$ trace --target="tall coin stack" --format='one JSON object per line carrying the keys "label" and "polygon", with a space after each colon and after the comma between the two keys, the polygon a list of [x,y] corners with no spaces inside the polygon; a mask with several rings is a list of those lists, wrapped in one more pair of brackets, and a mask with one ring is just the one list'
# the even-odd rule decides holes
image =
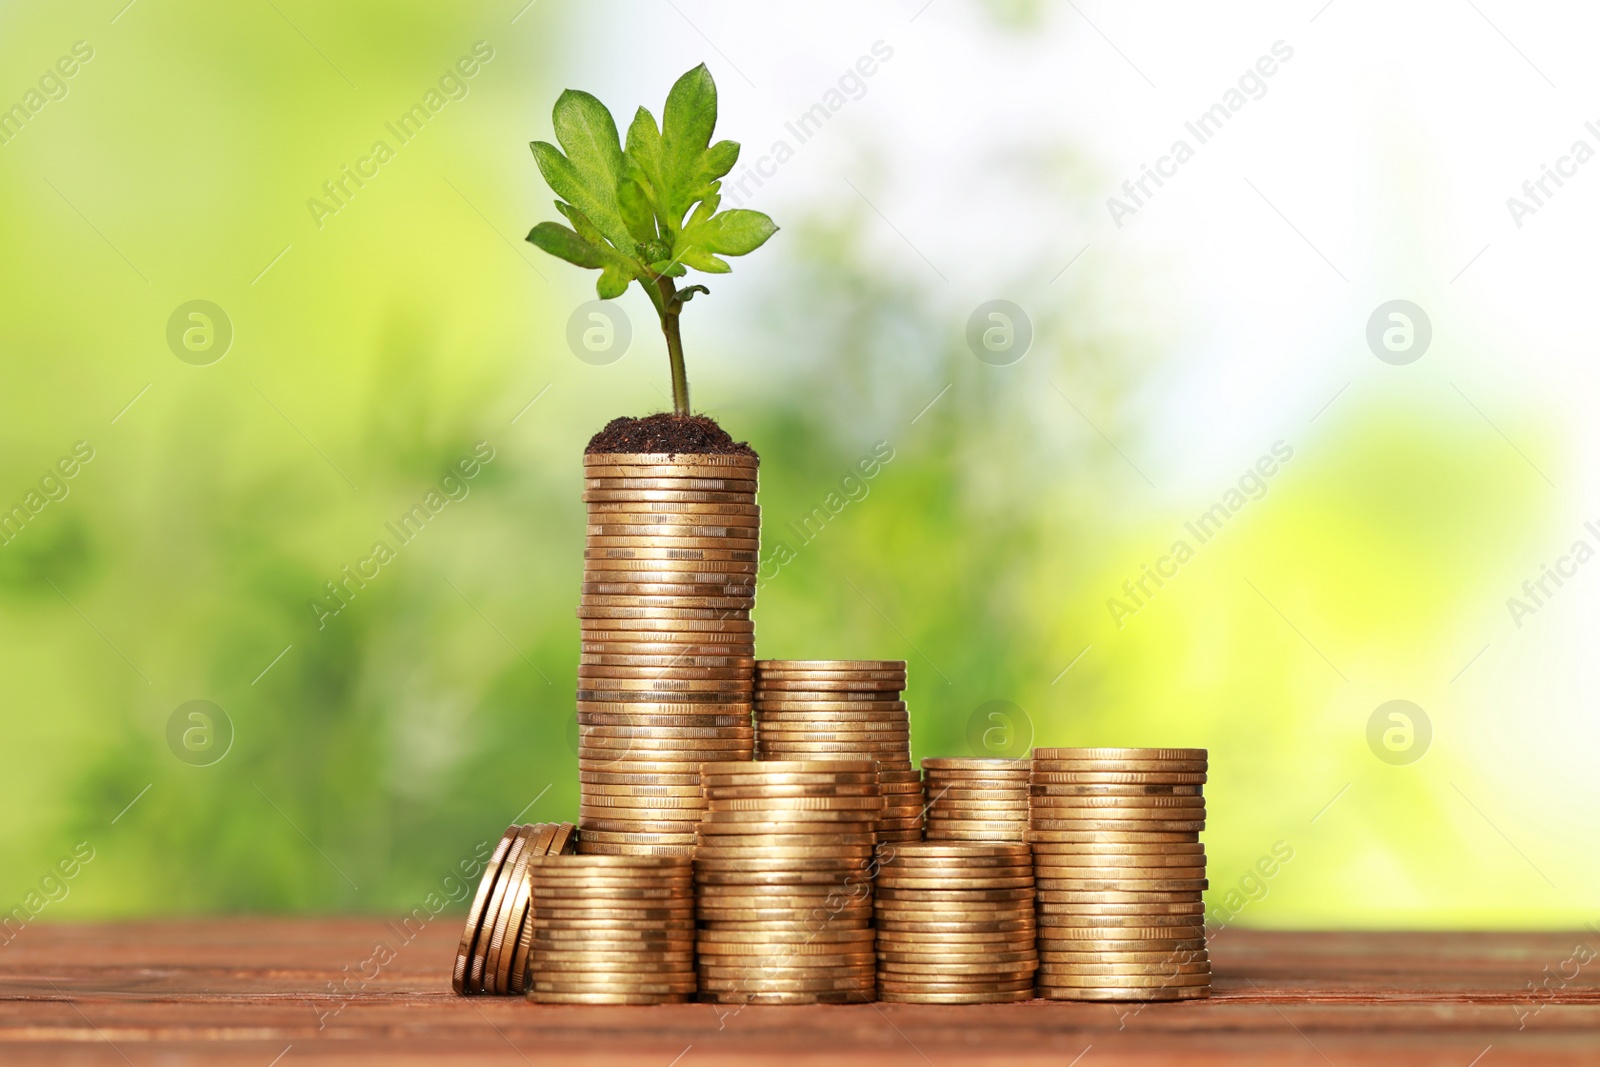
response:
{"label": "tall coin stack", "polygon": [[782,1003],[857,1002],[873,1000],[875,968],[871,868],[877,820],[882,806],[875,765],[870,759],[845,761],[782,761],[705,764],[701,772],[708,809],[700,824],[700,843],[694,861],[699,929],[697,942],[700,999],[726,1003]]}
{"label": "tall coin stack", "polygon": [[793,660],[762,660],[755,663],[755,752],[757,760],[876,759],[886,805],[879,827],[880,841],[919,840],[923,829],[920,777],[911,764],[908,713],[900,697],[908,679],[904,661]]}
{"label": "tall coin stack", "polygon": [[888,1002],[965,1004],[1013,1002],[1032,999],[1038,960],[1035,943],[1033,868],[1029,846],[1024,842],[903,844],[883,848],[875,888],[878,964],[878,998]]}
{"label": "tall coin stack", "polygon": [[1202,792],[1208,767],[1205,749],[1050,748],[1034,750],[1031,825],[1039,914],[1039,996],[1055,999],[1104,1000],[1179,1000],[1209,996],[1210,976],[1201,893],[1206,887],[1204,850],[1198,839],[1206,818]]}
{"label": "tall coin stack", "polygon": [[1025,841],[1029,822],[1029,792],[1030,762],[1025,759],[964,758],[929,758],[922,761],[926,807],[926,839],[956,841]]}
{"label": "tall coin stack", "polygon": [[578,688],[581,850],[586,853],[691,854],[702,804],[696,771],[700,762],[749,759],[752,753],[751,701],[754,643],[750,618],[758,560],[757,458],[752,455],[692,454],[589,454],[584,456],[588,521],[582,596],[578,612],[582,633]]}
{"label": "tall coin stack", "polygon": [[697,989],[693,958],[695,919],[691,861],[687,857],[632,855],[577,855],[541,858],[533,862],[534,931],[529,999],[544,1004],[653,1004],[686,1002]]}

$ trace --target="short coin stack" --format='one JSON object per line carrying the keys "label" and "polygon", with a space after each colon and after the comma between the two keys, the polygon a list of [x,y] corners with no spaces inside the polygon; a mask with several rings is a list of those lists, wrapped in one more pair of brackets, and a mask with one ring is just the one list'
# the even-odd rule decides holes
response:
{"label": "short coin stack", "polygon": [[907,680],[906,661],[793,660],[762,660],[755,663],[755,755],[762,760],[874,759],[878,763],[886,807],[879,825],[880,841],[919,840],[923,824],[919,776],[911,764],[908,713],[900,697]]}
{"label": "short coin stack", "polygon": [[1032,999],[1038,960],[1035,945],[1033,866],[1027,843],[930,843],[883,846],[875,890],[879,1000],[894,1002],[964,1004],[1013,1002]]}
{"label": "short coin stack", "polygon": [[696,454],[591,454],[584,456],[588,521],[582,596],[578,611],[582,632],[577,702],[583,852],[690,854],[702,805],[695,769],[701,761],[750,759],[753,625],[750,619],[758,557],[757,457],[750,455]]}
{"label": "short coin stack", "polygon": [[701,769],[708,809],[700,825],[700,844],[694,859],[699,929],[697,944],[701,999],[726,1003],[811,1003],[873,1000],[875,967],[871,869],[876,824],[882,804],[872,760],[782,761],[707,764]]}
{"label": "short coin stack", "polygon": [[694,944],[694,905],[691,861],[687,857],[632,855],[577,855],[542,858],[533,863],[534,932],[528,999],[549,1004],[653,1004],[686,1002],[695,993]]}
{"label": "short coin stack", "polygon": [[931,758],[922,760],[926,806],[926,839],[930,841],[1025,841],[1028,827],[1030,762],[1025,759],[960,758]]}
{"label": "short coin stack", "polygon": [[485,864],[460,942],[451,983],[457,995],[524,993],[532,934],[531,889],[531,865],[537,858],[569,852],[575,844],[575,828],[572,823],[515,824],[507,829]]}
{"label": "short coin stack", "polygon": [[1202,791],[1208,767],[1204,749],[1034,749],[1031,827],[1039,911],[1039,996],[1055,999],[1108,1000],[1177,1000],[1209,996],[1210,980],[1201,893],[1206,888],[1204,850],[1198,839],[1205,817]]}

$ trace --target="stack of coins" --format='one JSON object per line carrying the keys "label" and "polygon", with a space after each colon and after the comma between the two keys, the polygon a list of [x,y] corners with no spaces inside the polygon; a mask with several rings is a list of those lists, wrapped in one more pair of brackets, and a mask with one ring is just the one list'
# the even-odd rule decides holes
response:
{"label": "stack of coins", "polygon": [[900,697],[907,679],[906,661],[791,660],[760,660],[755,665],[755,755],[762,760],[875,759],[878,764],[886,807],[879,825],[880,841],[920,840],[922,825],[922,803],[918,774],[911,764],[908,713]]}
{"label": "stack of coins", "polygon": [[584,456],[588,521],[582,598],[578,611],[582,632],[578,703],[582,850],[586,853],[690,854],[702,805],[694,769],[703,761],[750,759],[754,739],[750,721],[754,628],[750,618],[758,560],[757,457],[744,455],[591,454]]}
{"label": "stack of coins", "polygon": [[452,976],[452,989],[459,995],[522,993],[525,988],[532,936],[531,891],[531,864],[540,858],[570,852],[575,844],[575,827],[570,823],[546,823],[509,826],[486,863],[469,909]]}
{"label": "stack of coins", "polygon": [[926,839],[957,841],[1025,841],[1029,822],[1029,760],[1021,759],[967,758],[931,758],[922,760],[926,801]]}
{"label": "stack of coins", "polygon": [[912,1003],[998,1003],[1033,999],[1038,958],[1035,947],[1034,882],[1030,848],[1025,842],[907,844],[882,847],[875,889],[879,1000]]}
{"label": "stack of coins", "polygon": [[1039,909],[1039,996],[1056,999],[1107,1000],[1177,1000],[1209,996],[1210,972],[1205,939],[1202,892],[1206,888],[1205,855],[1199,840],[1205,817],[1202,791],[1208,766],[1205,749],[1060,749],[1034,750],[1031,828]]}
{"label": "stack of coins", "polygon": [[697,942],[701,999],[725,1003],[811,1003],[873,1000],[875,968],[871,869],[877,819],[882,807],[875,764],[869,760],[783,761],[707,764],[701,769],[708,809],[700,825],[700,844],[694,860],[700,928]]}
{"label": "stack of coins", "polygon": [[695,992],[693,874],[688,857],[633,855],[575,855],[543,858],[534,862],[533,892],[534,924],[529,1000],[552,1004],[653,1004],[686,1002]]}

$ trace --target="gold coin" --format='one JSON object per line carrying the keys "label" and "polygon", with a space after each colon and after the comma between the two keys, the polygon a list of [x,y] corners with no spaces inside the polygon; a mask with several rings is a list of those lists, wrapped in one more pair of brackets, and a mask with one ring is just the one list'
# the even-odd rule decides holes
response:
{"label": "gold coin", "polygon": [[1185,902],[1076,902],[1061,906],[1071,908],[1075,914],[1087,916],[1175,915],[1195,916],[1204,914],[1204,905],[1199,899]]}
{"label": "gold coin", "polygon": [[1177,857],[1181,858],[1204,855],[1204,845],[1191,835],[1189,840],[1173,842],[1161,841],[1147,842],[1048,841],[1034,844],[1034,857],[1047,856],[1074,857],[1095,856],[1115,857],[1128,856],[1138,863],[1146,862],[1146,858]]}
{"label": "gold coin", "polygon": [[[748,673],[736,668],[715,668],[697,667],[686,663],[666,666],[627,667],[580,664],[578,675],[579,681],[591,681],[597,684],[612,680],[621,680],[634,683],[647,682],[667,682],[675,684],[717,682],[715,686],[700,684],[697,688],[725,690],[748,688],[743,679]],[[656,686],[635,685],[634,688],[655,688]]]}
{"label": "gold coin", "polygon": [[927,980],[938,981],[944,979],[954,980],[995,981],[1016,980],[1030,976],[1038,969],[1037,960],[1015,964],[993,963],[949,963],[932,966],[924,964],[898,964],[880,961],[878,971],[880,978],[890,977],[900,982]]}
{"label": "gold coin", "polygon": [[1203,796],[1091,796],[1083,795],[1059,796],[1041,795],[1035,790],[1030,798],[1034,808],[1099,810],[1106,809],[1128,810],[1143,809],[1204,809],[1205,803]]}
{"label": "gold coin", "polygon": [[969,889],[946,891],[927,889],[908,890],[889,887],[880,887],[875,895],[884,900],[920,901],[933,905],[947,900],[955,903],[1011,901],[1032,899],[1035,894],[1033,888],[979,889]]}
{"label": "gold coin", "polygon": [[697,865],[719,865],[732,863],[809,862],[828,862],[842,865],[863,864],[872,856],[872,846],[768,846],[761,844],[747,848],[708,844],[700,848],[696,857]]}
{"label": "gold coin", "polygon": [[1207,779],[1206,773],[1130,772],[1058,772],[1042,771],[1036,768],[1031,777],[1033,787],[1056,787],[1119,786],[1123,787],[1140,786],[1183,786],[1202,787]]}
{"label": "gold coin", "polygon": [[702,941],[697,949],[699,965],[703,968],[714,967],[725,968],[744,967],[753,975],[758,975],[765,965],[781,963],[790,968],[809,965],[819,968],[875,969],[876,957],[870,946],[863,951],[839,951],[823,946],[821,951],[814,951],[803,942],[763,944],[738,944],[727,946]]}
{"label": "gold coin", "polygon": [[907,703],[899,699],[865,700],[775,700],[768,694],[762,694],[758,705],[763,716],[808,715],[837,716],[841,718],[856,717],[884,718],[899,715],[907,711]]}
{"label": "gold coin", "polygon": [[587,542],[584,552],[586,570],[592,560],[614,560],[649,561],[653,566],[655,561],[684,560],[692,561],[760,564],[758,551],[727,539],[709,539],[717,546],[691,547],[667,543],[664,539],[641,539],[647,544],[635,546],[597,545]]}
{"label": "gold coin", "polygon": [[[702,943],[723,948],[732,945],[766,945],[776,941],[786,942],[796,940],[791,934],[764,930],[741,930],[719,929],[703,931]],[[853,930],[820,929],[807,934],[803,940],[806,946],[853,944],[870,945],[874,942],[874,931],[869,929]],[[838,949],[828,949],[833,952],[842,951]]]}
{"label": "gold coin", "polygon": [[831,887],[848,888],[846,882],[851,872],[832,871],[701,871],[696,881],[703,891],[716,887],[735,887],[735,891],[746,888],[772,888]]}
{"label": "gold coin", "polygon": [[647,844],[622,844],[596,843],[583,846],[581,851],[588,854],[633,855],[669,855],[693,857],[695,845]]}
{"label": "gold coin", "polygon": [[495,951],[491,940],[491,950],[486,963],[486,976],[492,976],[492,988],[497,993],[511,992],[514,962],[520,951],[525,960],[526,950],[522,948],[522,931],[529,918],[531,906],[531,882],[528,865],[531,858],[546,856],[558,830],[557,824],[536,824],[529,834],[522,855],[512,875],[512,889],[503,908],[504,921],[496,923],[495,934],[500,940],[499,951]]}
{"label": "gold coin", "polygon": [[517,863],[534,828],[531,824],[517,827],[492,891],[484,913],[483,924],[474,946],[474,953],[470,962],[467,983],[479,991],[492,991],[489,986],[492,976],[488,969],[488,958],[491,950],[498,950],[498,943],[493,939],[494,925],[498,920],[507,895],[511,892]]}
{"label": "gold coin", "polygon": [[722,797],[718,792],[708,790],[708,800],[711,812],[724,813],[755,811],[854,811],[877,812],[885,806],[880,795],[774,796],[735,798]]}
{"label": "gold coin", "polygon": [[[750,764],[738,764],[707,769],[706,774],[711,778],[719,778],[803,775],[832,774],[852,774],[868,776],[876,776],[876,766],[872,760],[829,760],[825,761],[767,761]],[[720,781],[716,784],[744,784]]]}
{"label": "gold coin", "polygon": [[900,982],[880,974],[878,981],[878,990],[883,993],[965,993],[976,992],[991,993],[1011,991],[1031,992],[1035,985],[1032,976],[1001,981],[980,980],[970,981],[922,981]]}
{"label": "gold coin", "polygon": [[1171,892],[1202,891],[1208,887],[1206,878],[1099,878],[1086,873],[1086,877],[1066,879],[1052,879],[1055,884],[1052,891],[1108,891],[1131,892]]}
{"label": "gold coin", "polygon": [[596,473],[592,468],[602,468],[607,476],[617,476],[612,468],[638,466],[654,471],[661,471],[672,468],[705,467],[717,468],[722,476],[727,476],[727,467],[756,469],[760,459],[753,453],[712,454],[696,453],[585,453],[583,460],[586,475]]}
{"label": "gold coin", "polygon": [[1118,868],[1142,870],[1164,870],[1172,868],[1204,867],[1207,861],[1202,847],[1197,845],[1194,852],[1148,853],[1137,853],[1117,851],[1070,853],[1056,853],[1042,850],[1035,853],[1035,864],[1040,873],[1057,874],[1056,868],[1062,868],[1064,872],[1084,868]]}
{"label": "gold coin", "polygon": [[1179,904],[1192,903],[1200,898],[1198,891],[1177,891],[1169,892],[1147,891],[1066,891],[1055,889],[1039,890],[1042,895],[1048,892],[1050,899],[1041,902],[1040,907],[1060,905],[1065,907],[1088,904]]}
{"label": "gold coin", "polygon": [[1081,928],[1096,928],[1106,930],[1113,930],[1131,927],[1140,928],[1178,928],[1191,929],[1204,922],[1203,917],[1198,913],[1176,914],[1139,913],[1123,915],[1081,914],[1068,908],[1073,906],[1041,912],[1039,922],[1057,931]]}
{"label": "gold coin", "polygon": [[[672,478],[616,478],[605,476],[585,478],[584,493],[615,493],[638,489],[647,492],[708,492],[753,497],[757,488],[755,480],[739,478],[680,479]],[[634,499],[588,501],[590,514],[597,509],[654,508],[664,506],[674,508],[722,508],[739,509],[733,513],[754,514],[759,505],[746,501],[655,501]]]}
{"label": "gold coin", "polygon": [[[1144,867],[1126,868],[1100,865],[1091,867],[1055,867],[1035,868],[1036,877],[1042,887],[1046,882],[1068,882],[1090,876],[1113,880],[1151,878],[1202,879],[1206,877],[1205,865],[1186,867]],[[1054,888],[1075,888],[1068,883]]]}
{"label": "gold coin", "polygon": [[1052,761],[1034,760],[1034,774],[1058,774],[1068,772],[1089,772],[1112,773],[1144,772],[1168,775],[1207,773],[1206,761],[1181,762],[1177,761],[1089,760],[1074,761],[1058,760]]}
{"label": "gold coin", "polygon": [[618,548],[631,549],[755,551],[760,546],[757,536],[738,536],[732,532],[709,532],[694,536],[671,536],[669,531],[659,533],[633,536],[619,535],[602,536],[591,533],[585,537],[586,550]]}
{"label": "gold coin", "polygon": [[452,975],[452,988],[457,995],[468,994],[467,980],[475,944],[489,898],[498,879],[500,868],[513,842],[520,834],[521,826],[514,824],[505,831],[486,862],[475,894],[469,908]]}
{"label": "gold coin", "polygon": [[[662,835],[643,835],[627,833],[611,833],[582,829],[581,840],[586,850],[588,845],[601,843],[622,844],[694,844],[693,835],[674,835],[689,838],[688,840],[664,840]],[[541,872],[540,877],[555,877],[555,872]]]}
{"label": "gold coin", "polygon": [[883,898],[880,893],[873,902],[879,919],[921,921],[997,921],[1033,917],[1035,912],[1031,896],[1008,901],[982,901],[955,899],[941,901]]}
{"label": "gold coin", "polygon": [[985,829],[965,830],[954,828],[949,823],[941,826],[928,825],[924,830],[924,836],[928,840],[983,842],[999,839],[1023,840],[1024,834],[1021,829],[1011,832]]}
{"label": "gold coin", "polygon": [[750,724],[750,718],[738,712],[725,712],[715,704],[703,715],[616,715],[604,712],[578,712],[578,726],[660,726],[667,729],[682,728],[698,728],[736,726],[747,728]]}
{"label": "gold coin", "polygon": [[704,928],[719,928],[725,925],[743,926],[806,921],[813,926],[866,926],[870,918],[870,909],[848,908],[836,910],[818,905],[809,907],[765,908],[742,907],[736,908],[719,908],[702,906],[699,911],[699,918]]}
{"label": "gold coin", "polygon": [[628,668],[637,669],[660,668],[735,671],[748,675],[750,660],[746,657],[718,654],[705,655],[677,653],[665,654],[622,654],[586,653],[580,655],[580,668]]}
{"label": "gold coin", "polygon": [[633,834],[682,834],[693,830],[697,823],[698,809],[687,810],[683,819],[669,819],[665,818],[649,819],[625,817],[627,809],[600,809],[599,813],[583,808],[580,812],[580,824],[585,831]]}
{"label": "gold coin", "polygon": [[699,830],[701,847],[722,848],[721,842],[731,839],[770,846],[833,848],[841,846],[876,845],[875,833],[854,829],[860,824],[830,824],[809,828],[803,823],[724,824],[707,828],[709,824],[701,823]]}
{"label": "gold coin", "polygon": [[897,874],[892,876],[886,870],[880,872],[877,884],[880,888],[912,890],[925,889],[955,890],[962,889],[987,889],[992,890],[1030,887],[1035,883],[1031,870],[1025,874],[1007,877],[985,875],[981,877],[965,878],[950,876],[923,878],[907,878]]}
{"label": "gold coin", "polygon": [[629,794],[598,794],[586,789],[581,793],[580,806],[604,817],[604,812],[613,811],[617,817],[628,817],[627,812],[633,809],[662,811],[683,810],[686,818],[697,821],[698,813],[704,809],[704,800],[697,795],[683,796],[637,796]]}
{"label": "gold coin", "polygon": [[1135,927],[1090,926],[1059,926],[1051,923],[1049,929],[1041,927],[1037,944],[1042,948],[1047,942],[1068,942],[1080,940],[1110,941],[1185,940],[1203,937],[1203,926],[1157,926]]}
{"label": "gold coin", "polygon": [[971,992],[953,993],[949,992],[917,993],[883,990],[878,992],[878,999],[886,1003],[919,1004],[980,1004],[1017,1003],[1033,999],[1033,989],[1028,988],[1004,992]]}
{"label": "gold coin", "polygon": [[771,670],[821,671],[895,671],[904,672],[907,668],[907,660],[788,660],[767,659],[760,661],[761,668]]}
{"label": "gold coin", "polygon": [[793,873],[821,872],[852,873],[863,869],[865,861],[849,860],[840,861],[830,857],[800,858],[730,859],[702,856],[697,857],[695,866],[697,879],[705,874],[760,873],[774,872]]}
{"label": "gold coin", "polygon": [[[1032,829],[1045,832],[1103,831],[1124,832],[1197,832],[1205,828],[1204,818],[1186,819],[1173,817],[1131,817],[1128,813],[1094,812],[1095,818],[1045,818],[1035,811],[1031,820]],[[1152,816],[1161,816],[1167,813],[1155,809]]]}
{"label": "gold coin", "polygon": [[1030,829],[1026,839],[1035,845],[1037,855],[1039,844],[1051,844],[1116,845],[1198,843],[1198,831],[1169,832],[1165,831],[1078,830],[1067,831],[1063,830],[1053,831]]}
{"label": "gold coin", "polygon": [[587,784],[618,786],[674,786],[699,788],[699,776],[697,770],[679,774],[662,774],[630,773],[624,768],[622,772],[580,771],[579,778],[580,786]]}
{"label": "gold coin", "polygon": [[580,725],[580,739],[623,740],[687,740],[700,739],[723,740],[743,740],[751,738],[754,732],[752,728],[744,725],[726,726],[697,726],[675,727],[652,725],[640,726]]}
{"label": "gold coin", "polygon": [[1120,958],[1126,955],[1129,959],[1158,952],[1165,958],[1188,952],[1202,952],[1206,950],[1205,937],[1179,938],[1165,936],[1140,940],[1100,940],[1088,938],[1056,939],[1048,929],[1041,927],[1038,939],[1039,952],[1069,952],[1079,954],[1113,954]]}
{"label": "gold coin", "polygon": [[1032,939],[1028,938],[1013,946],[1000,948],[984,945],[958,945],[942,948],[936,945],[910,945],[894,943],[880,937],[878,947],[879,968],[905,973],[923,969],[931,973],[946,967],[966,967],[1022,970],[1035,968],[1038,962]]}
{"label": "gold coin", "polygon": [[643,504],[646,510],[619,510],[614,507],[622,501],[596,501],[586,510],[586,534],[608,536],[721,537],[755,537],[755,528],[763,524],[759,508],[752,515],[747,512],[665,512],[649,504]]}
{"label": "gold coin", "polygon": [[[702,984],[701,994],[724,994],[759,1004],[779,1002],[786,1003],[805,1003],[807,997],[819,1001],[825,997],[848,998],[867,1003],[874,999],[874,988],[870,979],[824,979],[814,982],[765,981],[754,978],[740,979],[714,979]],[[788,996],[802,999],[776,1000]]]}
{"label": "gold coin", "polygon": [[1198,796],[1203,795],[1203,784],[1173,784],[1157,783],[1135,784],[1063,784],[1031,783],[1029,792],[1035,797],[1097,797]]}
{"label": "gold coin", "polygon": [[1037,761],[1086,760],[1183,761],[1207,760],[1209,750],[1192,748],[1033,748],[1031,757]]}
{"label": "gold coin", "polygon": [[601,714],[642,716],[683,715],[730,715],[749,716],[752,704],[745,702],[731,702],[631,701],[578,702],[577,712],[584,715]]}
{"label": "gold coin", "polygon": [[922,939],[938,942],[947,937],[952,939],[947,943],[982,942],[986,943],[1015,942],[1018,934],[1027,934],[1026,940],[1031,944],[1031,933],[1036,927],[1036,921],[1033,917],[991,921],[955,920],[947,922],[931,921],[902,921],[882,918],[881,914],[876,920],[880,938],[886,940],[891,932],[896,935],[894,939],[903,941],[918,940],[899,936],[910,934],[938,935]]}
{"label": "gold coin", "polygon": [[673,785],[665,786],[634,784],[608,784],[580,783],[580,794],[584,799],[611,796],[638,798],[642,800],[651,798],[672,799],[693,799],[698,801],[703,799],[700,788],[695,785]]}
{"label": "gold coin", "polygon": [[1051,973],[1076,976],[1103,975],[1133,978],[1138,977],[1157,978],[1202,975],[1210,976],[1209,963],[1126,964],[1110,963],[1078,963],[1050,964]]}
{"label": "gold coin", "polygon": [[1173,975],[1136,975],[1105,973],[1081,973],[1050,970],[1048,981],[1054,987],[1060,989],[1087,987],[1115,989],[1120,988],[1176,988],[1208,986],[1211,980],[1210,973],[1189,973]]}
{"label": "gold coin", "polygon": [[1030,862],[1032,849],[1024,843],[999,842],[985,845],[970,845],[930,843],[896,850],[893,864],[897,867],[947,866],[953,862],[963,867],[986,866],[1023,866]]}
{"label": "gold coin", "polygon": [[874,783],[860,782],[844,784],[815,784],[730,786],[714,785],[705,787],[705,795],[711,800],[734,801],[739,800],[815,798],[820,800],[831,799],[880,798],[879,786]]}
{"label": "gold coin", "polygon": [[701,772],[707,791],[736,789],[751,790],[850,787],[867,787],[875,790],[879,788],[874,772],[839,772],[771,773],[767,772],[727,773],[722,766],[706,763]]}
{"label": "gold coin", "polygon": [[622,775],[637,777],[655,777],[668,776],[687,778],[696,775],[700,764],[699,760],[648,760],[627,758],[625,753],[604,759],[579,758],[580,774],[584,772],[602,772],[613,776]]}
{"label": "gold coin", "polygon": [[584,560],[583,571],[586,580],[595,581],[629,580],[624,576],[635,573],[646,574],[682,575],[669,580],[702,582],[718,580],[715,576],[727,576],[724,580],[753,582],[760,571],[760,563],[756,561],[685,558],[633,558],[628,555],[617,556],[606,554],[595,556],[591,554]]}

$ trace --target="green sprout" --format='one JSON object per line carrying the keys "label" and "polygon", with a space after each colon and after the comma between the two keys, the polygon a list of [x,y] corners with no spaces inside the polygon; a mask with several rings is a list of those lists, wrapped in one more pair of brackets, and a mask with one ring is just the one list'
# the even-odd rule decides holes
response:
{"label": "green sprout", "polygon": [[704,63],[679,77],[667,96],[659,129],[653,114],[641,106],[628,129],[625,149],[611,113],[594,95],[571,89],[563,91],[553,107],[554,132],[560,148],[540,140],[530,143],[542,176],[559,198],[554,204],[572,227],[545,221],[534,227],[526,239],[548,253],[581,267],[601,270],[596,289],[602,300],[618,297],[637,280],[658,312],[670,362],[675,414],[691,414],[679,321],[683,305],[709,289],[700,284],[677,288],[688,267],[711,274],[732,270],[720,256],[742,256],[761,246],[778,229],[766,214],[742,208],[719,212],[721,180],[735,165],[741,146],[731,141],[710,142],[717,118],[716,86]]}

